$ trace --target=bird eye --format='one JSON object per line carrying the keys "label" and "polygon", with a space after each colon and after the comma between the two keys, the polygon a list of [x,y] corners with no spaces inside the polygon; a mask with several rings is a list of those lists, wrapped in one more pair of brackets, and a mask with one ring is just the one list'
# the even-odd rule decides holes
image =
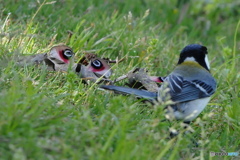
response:
{"label": "bird eye", "polygon": [[73,52],[71,50],[67,49],[66,50],[65,49],[63,53],[64,55],[65,56],[69,58],[73,56]]}
{"label": "bird eye", "polygon": [[102,67],[102,63],[98,60],[94,60],[92,63],[92,66],[95,68],[101,68]]}

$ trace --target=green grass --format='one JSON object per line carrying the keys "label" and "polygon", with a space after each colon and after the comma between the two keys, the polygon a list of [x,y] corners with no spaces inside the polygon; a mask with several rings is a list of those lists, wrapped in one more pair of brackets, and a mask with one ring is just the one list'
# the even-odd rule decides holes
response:
{"label": "green grass", "polygon": [[[132,159],[233,159],[238,157],[210,157],[210,152],[240,152],[240,106],[240,71],[239,51],[240,41],[239,25],[240,5],[238,1],[227,0],[190,2],[186,1],[189,7],[185,16],[182,5],[177,5],[177,0],[166,1],[142,0],[115,1],[111,0],[65,0],[53,1],[9,0],[0,2],[0,52],[1,66],[0,75],[0,160],[14,159],[18,160],[33,159],[121,159],[125,160]],[[132,96],[128,97],[109,93],[98,89],[97,85],[92,84],[88,86],[84,85],[74,73],[66,73],[49,72],[42,68],[22,67],[16,66],[12,58],[14,54],[33,54],[46,52],[53,44],[64,43],[74,48],[78,58],[82,56],[83,51],[92,51],[103,57],[108,57],[112,59],[125,57],[125,61],[113,67],[114,72],[113,79],[136,67],[146,67],[151,75],[167,75],[175,66],[181,49],[187,44],[199,43],[208,47],[211,71],[218,83],[218,88],[207,107],[202,113],[191,125],[192,134],[185,135],[180,122],[164,122],[164,113],[161,106],[152,106],[140,102]],[[169,128],[180,130],[180,134],[174,139],[169,139]],[[195,146],[192,140],[198,141],[199,147]],[[69,31],[73,32],[73,36],[69,38]],[[178,18],[183,14],[183,20]],[[124,81],[117,84],[123,85]]]}

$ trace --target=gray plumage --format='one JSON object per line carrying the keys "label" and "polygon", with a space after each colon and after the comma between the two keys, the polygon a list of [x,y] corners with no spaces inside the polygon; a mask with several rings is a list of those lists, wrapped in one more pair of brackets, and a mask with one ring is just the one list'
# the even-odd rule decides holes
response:
{"label": "gray plumage", "polygon": [[[216,81],[212,76],[209,71],[209,65],[207,59],[207,51],[206,47],[197,44],[193,44],[185,47],[182,51],[179,60],[178,64],[174,70],[165,78],[163,84],[159,89],[158,93],[151,92],[129,88],[124,87],[110,86],[100,86],[101,88],[115,91],[126,94],[132,94],[138,97],[147,99],[151,101],[156,101],[160,99],[164,101],[168,95],[173,102],[173,104],[166,108],[167,110],[167,115],[176,119],[180,119],[186,122],[192,121],[194,119],[200,114],[210,100],[210,96],[213,95],[216,90]],[[170,90],[165,94],[163,94],[166,89]]]}

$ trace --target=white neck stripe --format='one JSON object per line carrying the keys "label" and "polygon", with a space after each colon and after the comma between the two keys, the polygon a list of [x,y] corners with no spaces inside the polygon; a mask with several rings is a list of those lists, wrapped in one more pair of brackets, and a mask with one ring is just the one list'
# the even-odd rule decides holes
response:
{"label": "white neck stripe", "polygon": [[205,57],[205,62],[207,66],[208,70],[210,70],[210,65],[208,60],[208,56],[206,54]]}
{"label": "white neck stripe", "polygon": [[184,61],[184,62],[188,61],[192,61],[196,62],[195,58],[193,57],[187,57]]}

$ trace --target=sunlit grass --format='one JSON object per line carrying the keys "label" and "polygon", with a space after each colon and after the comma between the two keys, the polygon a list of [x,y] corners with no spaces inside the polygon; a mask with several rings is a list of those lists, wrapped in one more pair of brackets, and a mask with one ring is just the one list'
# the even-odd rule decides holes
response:
{"label": "sunlit grass", "polygon": [[[125,1],[104,1],[100,0],[78,1],[36,1],[24,0],[20,2],[10,0],[1,2],[0,9],[0,61],[0,159],[145,159],[211,159],[209,152],[240,152],[240,142],[239,138],[240,128],[240,111],[239,104],[240,98],[239,33],[239,7],[234,7],[237,2],[230,1],[206,3],[200,2],[196,3],[190,2],[190,6],[182,20],[178,18],[184,11],[184,7],[177,6],[177,1],[137,1],[133,0]],[[211,62],[211,72],[218,82],[218,88],[211,101],[201,115],[191,124],[190,129],[193,133],[186,134],[181,122],[172,122],[164,121],[164,112],[161,106],[153,106],[143,103],[131,96],[129,97],[114,94],[100,90],[96,84],[84,85],[79,78],[72,72],[67,73],[49,72],[44,67],[36,68],[30,66],[20,67],[14,63],[14,54],[33,54],[47,52],[52,45],[64,43],[72,47],[79,59],[84,51],[94,52],[101,56],[113,59],[125,57],[123,62],[113,66],[114,74],[113,79],[136,67],[144,67],[148,69],[150,74],[165,76],[173,69],[177,61],[180,51],[186,44],[199,43],[208,47],[209,55]],[[180,134],[173,139],[169,138],[169,129],[179,130]],[[124,85],[125,81],[117,84]],[[212,157],[217,159],[221,157]]]}

